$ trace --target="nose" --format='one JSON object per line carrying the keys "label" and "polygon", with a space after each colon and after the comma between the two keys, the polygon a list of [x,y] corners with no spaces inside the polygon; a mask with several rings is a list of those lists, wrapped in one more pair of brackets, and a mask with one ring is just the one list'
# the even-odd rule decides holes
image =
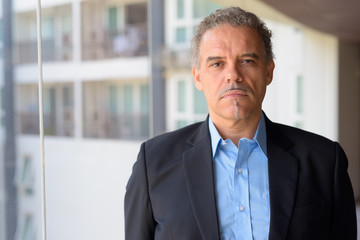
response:
{"label": "nose", "polygon": [[241,81],[241,75],[239,70],[236,65],[237,64],[231,64],[226,70],[225,80],[229,83],[239,81]]}

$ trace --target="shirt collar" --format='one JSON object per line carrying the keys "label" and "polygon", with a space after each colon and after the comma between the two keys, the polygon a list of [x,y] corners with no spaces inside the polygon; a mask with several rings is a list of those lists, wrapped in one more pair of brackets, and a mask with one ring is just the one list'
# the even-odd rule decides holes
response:
{"label": "shirt collar", "polygon": [[[265,155],[266,157],[267,155],[266,132],[265,120],[263,112],[262,112],[261,116],[254,138],[258,144]],[[209,118],[209,129],[211,138],[212,154],[214,158],[219,143],[221,139],[222,139],[210,117]]]}

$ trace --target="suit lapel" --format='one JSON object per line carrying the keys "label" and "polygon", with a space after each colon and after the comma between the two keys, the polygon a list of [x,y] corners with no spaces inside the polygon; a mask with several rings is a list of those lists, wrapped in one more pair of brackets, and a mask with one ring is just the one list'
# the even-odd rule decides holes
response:
{"label": "suit lapel", "polygon": [[298,170],[298,160],[291,152],[292,143],[288,140],[279,127],[266,119],[268,154],[269,183],[271,216],[270,219],[270,227],[269,240],[276,239],[286,239],[287,232],[290,222],[292,211],[294,207],[297,184]]}
{"label": "suit lapel", "polygon": [[[269,176],[270,200],[270,205],[271,211],[269,240],[276,239],[285,239],[290,222],[292,212],[294,207],[298,173],[298,160],[291,152],[292,143],[282,133],[281,129],[266,118],[267,144]],[[214,182],[210,138],[207,121],[205,121],[188,141],[193,146],[183,154],[184,173],[192,207],[203,239],[216,240],[220,239],[216,206]]]}
{"label": "suit lapel", "polygon": [[191,203],[200,231],[204,239],[209,240],[216,240],[220,239],[219,234],[217,213],[215,199],[214,183],[210,139],[207,123],[206,120],[193,135],[189,142],[192,146],[189,150],[183,153],[184,172]]}

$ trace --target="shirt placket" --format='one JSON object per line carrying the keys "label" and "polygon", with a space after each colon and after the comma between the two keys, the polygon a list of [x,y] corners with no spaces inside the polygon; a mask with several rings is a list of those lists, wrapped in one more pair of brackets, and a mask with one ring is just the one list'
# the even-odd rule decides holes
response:
{"label": "shirt placket", "polygon": [[249,194],[249,179],[248,162],[248,158],[250,154],[251,148],[251,142],[247,141],[246,139],[242,139],[239,144],[237,160],[235,165],[234,178],[235,205],[236,209],[235,213],[239,226],[237,234],[236,232],[237,239],[249,239],[249,236],[252,236],[251,221],[250,211]]}

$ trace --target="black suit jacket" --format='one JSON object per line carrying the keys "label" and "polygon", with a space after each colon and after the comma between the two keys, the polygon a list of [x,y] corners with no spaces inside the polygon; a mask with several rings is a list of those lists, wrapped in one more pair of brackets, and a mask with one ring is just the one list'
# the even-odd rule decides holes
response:
{"label": "black suit jacket", "polygon": [[[132,175],[129,180],[125,197],[125,234],[127,240],[148,240],[152,239],[161,240],[216,240],[220,239],[216,205],[210,136],[207,121],[156,137],[142,144],[137,161],[134,165]],[[274,123],[266,119],[267,143],[270,198],[270,228],[269,239],[310,240],[334,239],[339,240],[355,240],[357,232],[355,206],[352,188],[347,172],[347,159],[339,144],[317,135],[294,128]]]}

